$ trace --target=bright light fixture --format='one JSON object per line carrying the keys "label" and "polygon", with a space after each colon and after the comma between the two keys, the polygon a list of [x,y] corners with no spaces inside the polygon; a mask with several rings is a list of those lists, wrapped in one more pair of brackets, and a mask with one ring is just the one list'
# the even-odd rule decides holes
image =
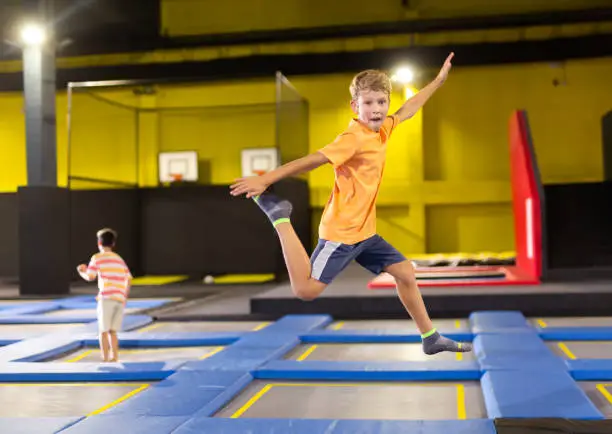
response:
{"label": "bright light fixture", "polygon": [[43,44],[45,40],[46,35],[44,30],[42,26],[35,24],[26,24],[21,30],[21,38],[24,44],[31,46],[39,46]]}
{"label": "bright light fixture", "polygon": [[408,67],[404,66],[403,67],[399,67],[393,75],[392,80],[402,84],[407,84],[411,83],[414,78],[414,74],[412,70]]}

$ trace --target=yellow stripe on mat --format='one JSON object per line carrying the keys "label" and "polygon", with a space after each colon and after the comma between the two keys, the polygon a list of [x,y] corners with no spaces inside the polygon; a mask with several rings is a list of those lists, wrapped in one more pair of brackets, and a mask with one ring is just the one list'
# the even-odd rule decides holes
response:
{"label": "yellow stripe on mat", "polygon": [[[144,384],[137,388],[138,389],[133,390],[110,403],[86,415],[86,417],[94,416],[103,412],[133,396],[149,387],[149,384]],[[113,385],[115,384],[110,384]]]}
{"label": "yellow stripe on mat", "polygon": [[272,323],[270,322],[264,322],[260,324],[259,324],[252,329],[252,331],[258,331],[266,327]]}
{"label": "yellow stripe on mat", "polygon": [[231,418],[238,418],[244,413],[257,401],[273,387],[273,385],[269,384],[264,386],[261,390],[252,397],[239,409],[235,413],[231,415]]}
{"label": "yellow stripe on mat", "polygon": [[271,281],[275,279],[275,274],[229,274],[227,275],[216,276],[213,280],[215,284],[227,284],[250,283],[262,283]]}
{"label": "yellow stripe on mat", "polygon": [[218,347],[208,353],[205,354],[199,358],[199,360],[203,360],[212,356],[224,349],[224,347]]}
{"label": "yellow stripe on mat", "polygon": [[597,384],[596,389],[607,399],[610,404],[612,404],[612,394],[605,388],[608,386],[610,386],[610,384]]}
{"label": "yellow stripe on mat", "polygon": [[70,363],[77,362],[83,359],[89,355],[93,353],[94,350],[87,350],[73,358],[65,361],[66,363]]}
{"label": "yellow stripe on mat", "polygon": [[344,322],[342,321],[335,324],[330,328],[333,330],[339,330],[344,326]]}
{"label": "yellow stripe on mat", "polygon": [[317,345],[311,345],[305,352],[301,354],[297,361],[301,361],[305,360],[308,356],[314,352],[317,347]]}
{"label": "yellow stripe on mat", "polygon": [[577,358],[576,357],[569,349],[564,343],[558,343],[558,346],[568,358],[573,360]]}
{"label": "yellow stripe on mat", "polygon": [[140,329],[138,329],[135,331],[139,333],[146,332],[147,332],[157,328],[161,326],[163,324],[160,322],[155,322],[151,324]]}
{"label": "yellow stripe on mat", "polygon": [[457,387],[457,415],[459,420],[463,420],[466,419],[466,409],[465,394],[465,390],[464,385],[460,384],[459,384],[455,387]]}
{"label": "yellow stripe on mat", "polygon": [[537,319],[536,321],[538,325],[542,328],[546,328],[547,327],[547,323],[541,319]]}

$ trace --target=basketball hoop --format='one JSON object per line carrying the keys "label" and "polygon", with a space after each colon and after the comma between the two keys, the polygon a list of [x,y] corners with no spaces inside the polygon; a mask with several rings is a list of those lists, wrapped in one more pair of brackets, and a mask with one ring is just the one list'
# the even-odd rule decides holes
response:
{"label": "basketball hoop", "polygon": [[172,178],[172,182],[181,182],[183,179],[183,174],[170,174],[171,178]]}

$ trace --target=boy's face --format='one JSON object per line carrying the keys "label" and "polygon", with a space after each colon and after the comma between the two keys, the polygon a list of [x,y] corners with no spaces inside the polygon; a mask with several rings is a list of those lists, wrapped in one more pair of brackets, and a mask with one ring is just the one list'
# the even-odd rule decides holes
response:
{"label": "boy's face", "polygon": [[351,106],[353,110],[358,116],[359,120],[365,124],[374,131],[378,132],[380,129],[388,113],[390,101],[389,102],[389,97],[385,92],[379,91],[365,90],[360,92],[357,100],[351,100]]}

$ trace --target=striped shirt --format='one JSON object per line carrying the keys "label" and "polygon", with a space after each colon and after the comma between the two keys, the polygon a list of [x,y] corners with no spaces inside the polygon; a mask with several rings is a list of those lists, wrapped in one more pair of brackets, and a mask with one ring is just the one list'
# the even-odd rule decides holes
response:
{"label": "striped shirt", "polygon": [[97,277],[99,290],[98,298],[108,298],[124,302],[128,299],[129,283],[132,278],[131,272],[122,257],[116,253],[111,251],[106,251],[92,255],[88,266],[86,272],[81,274],[84,279],[92,281]]}

